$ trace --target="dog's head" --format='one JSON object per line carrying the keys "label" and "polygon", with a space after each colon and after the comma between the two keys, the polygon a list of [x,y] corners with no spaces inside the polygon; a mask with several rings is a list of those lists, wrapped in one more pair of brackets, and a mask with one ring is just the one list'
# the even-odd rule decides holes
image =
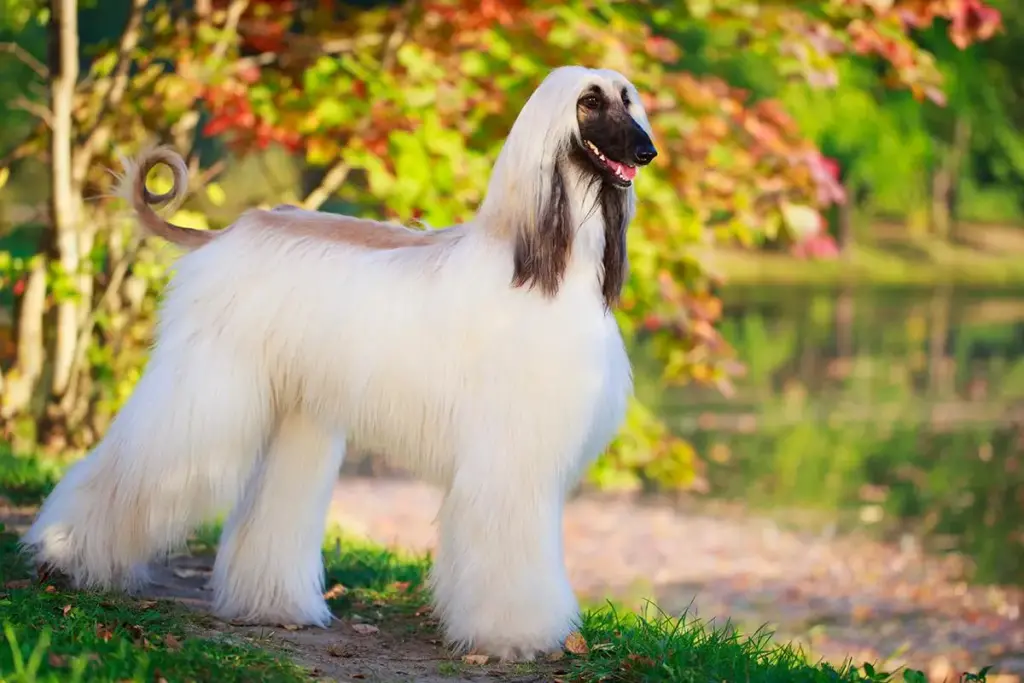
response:
{"label": "dog's head", "polygon": [[[640,167],[648,164],[657,156],[648,119],[636,89],[622,74],[611,70],[570,66],[554,69],[530,96],[513,125],[492,172],[487,194],[480,212],[486,221],[515,239],[513,286],[540,289],[547,297],[557,294],[574,250],[596,246],[604,252],[588,257],[595,260],[602,295],[609,308],[617,301],[626,275],[625,232],[634,212],[635,194],[633,183]],[[582,243],[577,238],[586,224],[588,236]]]}
{"label": "dog's head", "polygon": [[[639,167],[648,165],[657,155],[657,151],[645,126],[647,122],[635,88],[616,73],[610,76],[602,74],[585,88],[576,100],[576,114],[579,136],[573,138],[573,158],[577,163],[616,187],[625,188],[630,187]],[[645,125],[638,122],[639,117]]]}

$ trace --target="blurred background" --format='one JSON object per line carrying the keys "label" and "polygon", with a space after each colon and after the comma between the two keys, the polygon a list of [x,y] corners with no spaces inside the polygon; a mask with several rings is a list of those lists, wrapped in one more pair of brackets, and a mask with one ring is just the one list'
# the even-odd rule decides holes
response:
{"label": "blurred background", "polygon": [[[552,67],[572,63],[620,69],[642,92],[661,155],[636,183],[641,205],[629,237],[631,273],[618,315],[635,365],[637,392],[621,435],[592,469],[567,514],[567,553],[574,580],[588,599],[614,598],[634,607],[642,597],[754,629],[765,623],[819,655],[915,664],[937,679],[991,663],[1006,682],[1024,677],[1024,354],[1024,5],[1014,0],[616,1],[426,0],[394,2],[315,0],[0,0],[0,392],[6,449],[59,460],[77,457],[96,441],[139,377],[151,340],[156,307],[175,253],[168,245],[140,241],[124,204],[108,196],[119,159],[154,141],[172,144],[189,158],[194,186],[175,223],[221,229],[245,208],[283,203],[441,227],[473,215],[504,136],[527,97]],[[429,548],[437,494],[352,454],[334,512],[354,529],[401,546]],[[169,180],[155,172],[154,190]]]}

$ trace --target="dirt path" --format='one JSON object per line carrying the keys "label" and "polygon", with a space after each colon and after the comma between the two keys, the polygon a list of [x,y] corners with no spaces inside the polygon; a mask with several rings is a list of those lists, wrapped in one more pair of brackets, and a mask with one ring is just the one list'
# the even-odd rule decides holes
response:
{"label": "dirt path", "polygon": [[[442,647],[432,628],[424,628],[424,618],[375,620],[379,630],[357,615],[335,620],[329,629],[238,625],[208,617],[203,635],[241,638],[284,653],[299,664],[308,668],[317,679],[327,681],[378,682],[413,681],[425,683],[451,683],[455,681],[522,683],[552,679],[560,671],[558,663],[545,662],[529,665],[504,665],[494,662],[471,666],[452,656]],[[207,585],[213,566],[213,555],[177,556],[165,566],[155,567],[153,584],[143,597],[176,599],[208,615],[211,595]]]}
{"label": "dirt path", "polygon": [[[564,524],[567,561],[573,585],[581,595],[598,601],[611,596],[639,605],[648,597],[672,614],[690,607],[702,619],[730,620],[750,630],[768,622],[782,640],[799,640],[812,654],[839,662],[850,656],[859,661],[886,661],[891,666],[908,665],[928,671],[935,681],[961,670],[990,665],[1005,676],[1000,683],[1024,679],[1024,593],[1020,589],[970,586],[964,582],[965,563],[957,557],[937,558],[924,555],[917,544],[887,545],[860,538],[831,538],[784,530],[773,522],[743,514],[692,512],[683,514],[664,505],[648,505],[620,498],[584,497],[569,503]],[[423,551],[434,546],[433,520],[441,499],[437,491],[427,486],[399,479],[342,478],[337,487],[331,516],[339,523],[385,545]]]}

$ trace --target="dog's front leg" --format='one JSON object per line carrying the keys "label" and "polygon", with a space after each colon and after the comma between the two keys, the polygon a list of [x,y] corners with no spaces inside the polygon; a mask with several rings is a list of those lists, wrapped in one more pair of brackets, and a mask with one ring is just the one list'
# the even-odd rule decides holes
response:
{"label": "dog's front leg", "polygon": [[440,511],[440,540],[431,578],[434,601],[448,641],[459,649],[479,652],[507,660],[532,660],[537,654],[559,650],[566,636],[576,627],[579,605],[568,581],[562,549],[562,521],[564,485],[559,476],[557,458],[522,458],[491,451],[459,464]]}

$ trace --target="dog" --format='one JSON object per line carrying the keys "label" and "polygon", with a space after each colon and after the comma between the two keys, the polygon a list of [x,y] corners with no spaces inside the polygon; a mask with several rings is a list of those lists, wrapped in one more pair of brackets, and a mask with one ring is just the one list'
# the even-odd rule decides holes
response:
{"label": "dog", "polygon": [[[498,156],[480,209],[468,223],[428,231],[291,207],[246,211],[224,230],[203,231],[174,226],[153,208],[181,202],[189,175],[182,157],[166,146],[148,150],[129,163],[120,185],[146,231],[184,248],[162,301],[154,348],[136,388],[97,447],[67,471],[22,539],[39,566],[64,575],[78,588],[136,590],[147,582],[147,562],[181,545],[191,528],[230,508],[212,574],[214,614],[243,622],[328,626],[332,617],[323,597],[322,543],[326,513],[347,446],[375,453],[443,488],[438,545],[429,578],[433,605],[449,645],[514,661],[557,650],[579,622],[579,607],[564,567],[561,516],[566,495],[619,430],[632,389],[632,370],[613,311],[627,273],[626,232],[635,210],[634,177],[658,155],[638,90],[619,72],[568,66],[552,70],[524,104]],[[146,173],[161,163],[173,170],[173,188],[160,196],[146,189]]]}

